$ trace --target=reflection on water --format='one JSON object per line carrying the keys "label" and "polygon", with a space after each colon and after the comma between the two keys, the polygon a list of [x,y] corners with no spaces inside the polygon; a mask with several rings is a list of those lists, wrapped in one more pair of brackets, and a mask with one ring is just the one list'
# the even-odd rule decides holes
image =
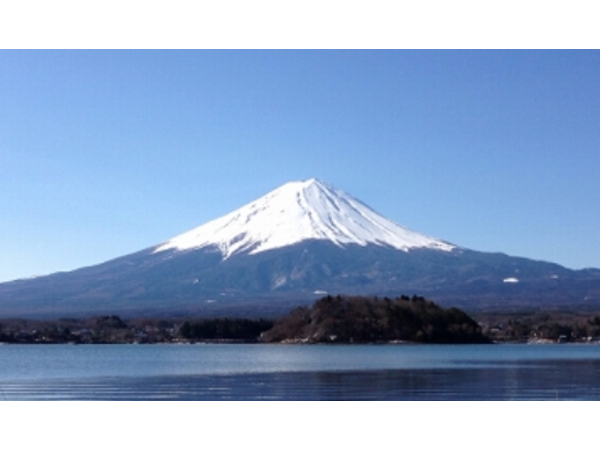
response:
{"label": "reflection on water", "polygon": [[0,395],[6,400],[245,400],[600,400],[600,360],[550,360],[507,364],[501,361],[496,364],[466,367],[397,370],[281,372],[203,375],[177,375],[138,377],[107,377],[76,379],[30,380],[19,382],[2,382]]}

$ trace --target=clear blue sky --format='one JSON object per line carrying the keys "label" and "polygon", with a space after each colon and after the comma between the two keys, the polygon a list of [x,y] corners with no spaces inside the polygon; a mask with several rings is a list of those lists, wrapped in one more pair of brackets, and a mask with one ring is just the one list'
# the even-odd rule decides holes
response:
{"label": "clear blue sky", "polygon": [[286,182],[315,176],[357,197],[386,216],[410,228],[474,250],[493,251],[557,262],[571,268],[600,267],[600,51],[471,51],[272,51],[104,51],[0,51],[0,281],[91,265],[154,245],[235,209]]}

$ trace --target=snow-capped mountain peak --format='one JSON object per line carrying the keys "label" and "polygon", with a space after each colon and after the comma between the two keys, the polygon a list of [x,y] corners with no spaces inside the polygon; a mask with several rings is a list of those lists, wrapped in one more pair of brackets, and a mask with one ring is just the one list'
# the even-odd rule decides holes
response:
{"label": "snow-capped mountain peak", "polygon": [[289,182],[258,199],[228,214],[178,236],[157,247],[155,251],[195,249],[212,246],[217,246],[225,259],[238,252],[254,254],[273,249],[289,246],[308,239],[327,240],[341,247],[347,244],[390,246],[407,252],[410,248],[428,248],[449,251],[456,247],[445,242],[414,232],[387,219],[351,196],[317,179],[310,180]]}

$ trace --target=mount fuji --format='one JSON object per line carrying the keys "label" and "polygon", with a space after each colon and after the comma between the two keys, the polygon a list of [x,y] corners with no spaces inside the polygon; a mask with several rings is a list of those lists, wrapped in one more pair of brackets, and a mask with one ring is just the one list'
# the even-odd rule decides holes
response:
{"label": "mount fuji", "polygon": [[40,317],[77,316],[98,314],[149,315],[201,314],[206,315],[264,315],[285,313],[293,306],[310,303],[324,294],[401,295],[423,295],[439,303],[471,309],[503,309],[519,307],[572,306],[600,306],[600,269],[570,270],[559,265],[496,253],[476,252],[408,229],[384,217],[350,195],[316,179],[286,184],[239,209],[153,247],[97,265],[72,271],[0,284],[0,317]]}
{"label": "mount fuji", "polygon": [[351,196],[319,180],[312,179],[305,181],[287,183],[257,200],[233,212],[170,240],[156,248],[156,252],[173,249],[181,251],[214,246],[218,248],[225,260],[236,253],[256,254],[278,248],[288,247],[309,240],[327,241],[341,248],[349,244],[386,246],[405,251],[414,248],[426,248],[450,251],[454,246],[407,229],[387,219]]}

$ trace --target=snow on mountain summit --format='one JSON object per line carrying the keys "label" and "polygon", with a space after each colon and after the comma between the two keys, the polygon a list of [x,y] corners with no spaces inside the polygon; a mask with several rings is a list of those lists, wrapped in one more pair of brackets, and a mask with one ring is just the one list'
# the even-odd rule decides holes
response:
{"label": "snow on mountain summit", "polygon": [[217,246],[225,258],[239,252],[254,254],[273,249],[289,246],[308,239],[327,240],[339,246],[347,244],[390,246],[407,252],[410,248],[428,248],[449,251],[456,247],[447,243],[409,230],[387,219],[351,196],[319,180],[310,179],[303,181],[289,182],[258,199],[228,214],[178,236],[157,247],[155,251],[196,249],[211,246]]}

